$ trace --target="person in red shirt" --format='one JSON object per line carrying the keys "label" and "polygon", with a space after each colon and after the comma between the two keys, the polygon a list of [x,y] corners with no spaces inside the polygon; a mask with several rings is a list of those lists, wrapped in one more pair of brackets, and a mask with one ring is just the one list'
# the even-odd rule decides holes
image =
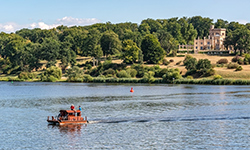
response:
{"label": "person in red shirt", "polygon": [[72,109],[70,110],[74,110],[75,108],[73,104],[72,104],[70,108]]}

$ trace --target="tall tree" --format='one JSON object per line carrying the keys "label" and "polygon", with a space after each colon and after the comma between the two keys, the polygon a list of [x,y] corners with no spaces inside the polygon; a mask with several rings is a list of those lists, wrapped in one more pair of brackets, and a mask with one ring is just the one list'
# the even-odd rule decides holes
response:
{"label": "tall tree", "polygon": [[242,28],[234,31],[238,33],[236,33],[239,38],[236,46],[237,49],[240,50],[240,51],[241,56],[244,50],[245,54],[246,52],[249,53],[250,51],[250,30],[249,30],[245,27]]}
{"label": "tall tree", "polygon": [[131,64],[137,61],[135,60],[138,60],[138,57],[140,49],[137,47],[136,43],[131,40],[127,40],[123,41],[123,47],[122,51],[121,60],[122,58],[124,62],[128,64]]}
{"label": "tall tree", "polygon": [[[6,54],[11,63],[13,68],[17,66],[22,65],[23,61],[24,60],[27,58],[22,56],[26,54],[23,53],[27,53],[23,50],[25,49],[25,44],[24,40],[11,40],[6,46],[7,52],[6,50]],[[21,62],[19,61],[22,60]]]}
{"label": "tall tree", "polygon": [[59,36],[59,40],[62,42],[67,42],[71,44],[71,47],[70,47],[76,54],[80,55],[84,55],[84,44],[85,44],[84,42],[87,36],[87,32],[88,33],[86,30],[75,27],[70,27],[72,28],[64,29],[64,30]]}
{"label": "tall tree", "polygon": [[243,51],[245,52],[249,52],[250,50],[250,29],[249,31],[246,27],[242,26],[242,27],[235,30],[231,32],[229,32],[224,42],[224,44],[226,48],[229,48],[230,46],[234,48],[235,54],[237,50],[239,50],[241,54],[241,56]]}
{"label": "tall tree", "polygon": [[139,31],[143,36],[147,34],[150,34],[151,27],[146,23],[141,23],[139,27]]}
{"label": "tall tree", "polygon": [[217,19],[217,22],[215,22],[215,28],[226,28],[228,23],[229,22],[222,19]]}
{"label": "tall tree", "polygon": [[28,62],[29,66],[29,70],[27,71],[32,71],[34,69],[36,70],[40,68],[43,65],[40,63],[41,57],[41,44],[37,43],[36,43],[31,42],[27,44],[26,47],[26,48],[30,55],[29,56]]}
{"label": "tall tree", "polygon": [[47,65],[50,65],[47,67],[54,66],[56,62],[56,61],[59,57],[61,45],[60,46],[60,42],[52,38],[45,38],[41,44],[41,55],[43,60],[47,60],[48,61]]}
{"label": "tall tree", "polygon": [[112,31],[107,31],[105,32],[104,32],[100,40],[100,42],[103,52],[105,56],[117,54],[119,54],[121,50],[121,41],[119,39],[118,35]]}
{"label": "tall tree", "polygon": [[213,23],[212,24],[213,20],[214,19],[207,18],[203,18],[200,16],[195,16],[193,17],[188,19],[188,21],[190,24],[191,22],[194,27],[195,30],[196,28],[199,37],[201,38],[206,37],[209,35],[209,31],[210,27]]}
{"label": "tall tree", "polygon": [[86,56],[98,57],[98,58],[102,56],[99,56],[103,53],[101,49],[100,48],[100,41],[101,35],[100,31],[94,28],[95,29],[90,29],[88,34],[87,35],[87,36],[84,43],[84,51],[83,55]]}
{"label": "tall tree", "polygon": [[143,59],[149,63],[157,64],[158,63],[163,60],[165,53],[164,49],[161,46],[158,40],[154,35],[150,34],[149,34],[147,35],[146,35],[142,41],[141,49],[143,53],[144,57]]}
{"label": "tall tree", "polygon": [[148,19],[142,21],[141,24],[148,24],[150,28],[149,27],[150,31],[151,34],[157,31],[158,30],[162,29],[163,28],[161,24],[162,23],[160,23],[157,21],[153,19],[148,18]]}
{"label": "tall tree", "polygon": [[170,22],[167,26],[167,31],[179,42],[177,43],[185,44],[185,41],[182,36],[181,29],[181,25],[177,22]]}
{"label": "tall tree", "polygon": [[156,32],[156,36],[157,36],[161,46],[165,51],[167,54],[170,53],[171,50],[175,50],[177,49],[178,41],[176,41],[170,33],[165,30],[159,30]]}
{"label": "tall tree", "polygon": [[60,42],[60,47],[58,59],[61,60],[61,64],[62,70],[65,70],[67,66],[72,65],[70,66],[74,66],[76,62],[76,56],[75,52],[71,49],[70,48],[71,45],[69,44],[71,43],[63,42],[61,44]]}

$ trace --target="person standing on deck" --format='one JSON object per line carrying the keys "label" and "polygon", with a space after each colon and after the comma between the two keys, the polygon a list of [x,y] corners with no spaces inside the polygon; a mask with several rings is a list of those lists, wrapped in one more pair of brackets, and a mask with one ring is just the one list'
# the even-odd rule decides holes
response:
{"label": "person standing on deck", "polygon": [[79,105],[79,110],[82,111],[81,105],[80,107]]}
{"label": "person standing on deck", "polygon": [[72,109],[70,110],[74,110],[75,108],[73,104],[72,104],[70,108]]}

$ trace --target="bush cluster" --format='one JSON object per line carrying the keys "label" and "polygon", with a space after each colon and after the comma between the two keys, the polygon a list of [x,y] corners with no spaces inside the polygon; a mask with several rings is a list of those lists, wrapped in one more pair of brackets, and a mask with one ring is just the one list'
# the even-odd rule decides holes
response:
{"label": "bush cluster", "polygon": [[181,79],[182,77],[180,73],[180,71],[177,67],[176,69],[168,69],[167,71],[163,76],[163,81],[166,82],[171,82],[169,83],[174,82],[174,80]]}
{"label": "bush cluster", "polygon": [[207,59],[199,59],[197,62],[196,58],[191,57],[193,56],[187,55],[186,56],[186,57],[183,62],[185,67],[187,70],[186,74],[185,75],[185,76],[192,75],[196,74],[196,75],[205,77],[210,76],[215,74],[215,72],[212,68],[212,66],[211,62]]}
{"label": "bush cluster", "polygon": [[244,64],[249,65],[250,63],[250,54],[244,54]]}
{"label": "bush cluster", "polygon": [[215,80],[220,79],[221,79],[223,78],[219,75],[214,75],[213,79]]}
{"label": "bush cluster", "polygon": [[168,65],[171,63],[166,59],[163,59],[163,64],[167,66]]}
{"label": "bush cluster", "polygon": [[180,65],[182,61],[178,61],[176,64],[176,65]]}
{"label": "bush cluster", "polygon": [[227,66],[228,69],[235,69],[240,65],[236,63],[231,63],[231,61]]}
{"label": "bush cluster", "polygon": [[239,63],[237,64],[243,65],[244,64],[244,60],[239,56],[238,55],[232,58],[232,62]]}
{"label": "bush cluster", "polygon": [[62,70],[60,68],[53,66],[48,68],[47,68],[45,72],[41,75],[41,81],[50,82],[55,82],[60,79],[61,79],[62,75]]}
{"label": "bush cluster", "polygon": [[242,66],[238,66],[236,69],[236,71],[240,71],[243,70]]}
{"label": "bush cluster", "polygon": [[27,72],[21,72],[18,76],[19,79],[26,80],[33,79],[37,76],[33,73]]}
{"label": "bush cluster", "polygon": [[219,60],[218,59],[217,64],[227,64],[228,62],[229,61],[225,58]]}
{"label": "bush cluster", "polygon": [[212,85],[210,84],[215,85],[250,85],[250,80],[242,80],[238,79],[240,80],[223,79],[222,78],[220,79],[203,79],[199,80],[191,79],[182,79],[176,80],[175,79],[174,84],[203,84]]}

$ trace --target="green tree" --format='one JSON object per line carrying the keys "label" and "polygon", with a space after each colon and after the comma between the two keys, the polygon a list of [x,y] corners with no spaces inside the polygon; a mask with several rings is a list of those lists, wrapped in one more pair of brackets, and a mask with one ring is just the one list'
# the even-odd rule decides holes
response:
{"label": "green tree", "polygon": [[[24,70],[26,67],[26,71],[32,71],[34,69],[36,70],[40,68],[43,65],[40,63],[41,55],[41,44],[37,43],[34,43],[30,42],[25,45],[25,56],[24,54],[23,58],[26,58],[22,61],[26,63],[21,63],[24,65],[23,68]],[[22,66],[21,69],[22,71]]]}
{"label": "green tree", "polygon": [[127,72],[126,70],[122,70],[118,72],[117,75],[119,78],[131,78],[130,72]]}
{"label": "green tree", "polygon": [[151,71],[147,71],[149,72],[145,72],[143,77],[143,81],[146,82],[151,83],[155,81],[154,74],[155,76],[155,72]]}
{"label": "green tree", "polygon": [[161,46],[165,51],[167,54],[171,52],[171,50],[175,50],[177,49],[178,41],[176,41],[170,33],[165,30],[158,30],[156,33],[157,36]]}
{"label": "green tree", "polygon": [[248,30],[250,30],[250,23],[246,23],[246,25],[245,25]]}
{"label": "green tree", "polygon": [[197,60],[196,58],[190,58],[184,61],[184,65],[187,70],[196,70]]}
{"label": "green tree", "polygon": [[139,52],[141,50],[137,47],[136,43],[131,40],[127,40],[123,41],[123,46],[121,58],[122,60],[123,58],[123,62],[128,64],[132,64],[132,63],[136,62],[136,61],[138,58]]}
{"label": "green tree", "polygon": [[5,49],[6,55],[5,57],[7,57],[11,64],[12,68],[18,67],[19,66],[21,71],[25,70],[26,72],[28,69],[28,64],[30,57],[31,54],[30,53],[26,48],[27,48],[26,39],[25,41],[22,37],[21,39],[16,39],[12,40],[7,44]]}
{"label": "green tree", "polygon": [[212,68],[211,62],[207,59],[199,59],[197,64],[196,67],[197,70],[207,70]]}
{"label": "green tree", "polygon": [[226,25],[227,33],[227,34],[231,32],[237,30],[235,29],[239,29],[243,27],[244,27],[244,25],[239,23],[240,22],[230,22],[230,23]]}
{"label": "green tree", "polygon": [[60,53],[61,43],[58,41],[52,38],[45,38],[41,44],[41,55],[43,60],[47,60],[49,62],[46,64],[49,64],[53,66],[54,64],[55,66],[56,61],[59,57]]}
{"label": "green tree", "polygon": [[250,29],[249,31],[246,27],[242,27],[240,28],[235,30],[229,33],[228,34],[226,38],[225,37],[224,46],[227,48],[231,47],[230,46],[234,48],[235,53],[236,55],[236,51],[239,50],[241,54],[241,56],[243,51],[245,52],[249,52],[250,50]]}
{"label": "green tree", "polygon": [[67,42],[71,44],[71,46],[70,48],[78,55],[84,56],[85,54],[86,53],[84,47],[85,49],[85,40],[87,37],[87,35],[88,31],[80,28],[81,27],[70,27],[72,28],[64,29],[63,31],[59,36],[59,40],[62,42]]}
{"label": "green tree", "polygon": [[41,81],[54,82],[60,79],[61,79],[62,75],[62,70],[60,68],[53,66],[48,68],[47,68],[45,72],[43,72],[43,74],[41,76]]}
{"label": "green tree", "polygon": [[236,32],[236,36],[240,38],[238,39],[236,47],[239,51],[240,49],[240,55],[242,55],[244,50],[245,53],[249,53],[250,51],[250,30],[246,29],[248,28],[242,27],[244,28],[238,29],[234,32]]}
{"label": "green tree", "polygon": [[[185,41],[182,36],[181,30],[182,27],[181,26],[178,22],[169,22],[167,26],[167,30],[173,37],[175,39],[179,42],[177,43],[185,44]],[[187,36],[185,35],[184,35],[183,36]]]}
{"label": "green tree", "polygon": [[100,46],[100,41],[101,35],[100,31],[94,28],[94,29],[89,30],[89,33],[88,33],[84,43],[85,43],[84,46],[84,53],[82,53],[86,56],[91,56],[96,58],[100,58],[103,54],[102,50]]}
{"label": "green tree", "polygon": [[157,64],[158,63],[163,60],[164,56],[165,56],[165,52],[163,48],[161,46],[158,40],[154,35],[150,34],[148,35],[146,35],[142,41],[141,49],[143,53],[144,57],[142,58],[149,63]]}
{"label": "green tree", "polygon": [[153,19],[148,18],[148,19],[142,21],[141,24],[146,24],[151,28],[148,28],[151,34],[158,31],[158,30],[162,29],[162,25],[157,21]]}
{"label": "green tree", "polygon": [[102,57],[103,56],[103,52],[101,46],[102,45],[96,45],[92,51],[91,55],[89,56],[91,56],[98,59]]}
{"label": "green tree", "polygon": [[208,18],[204,18],[200,16],[196,16],[189,18],[188,21],[190,24],[191,22],[194,27],[195,30],[196,28],[199,37],[201,38],[206,37],[209,35],[209,31],[210,27],[213,23],[212,24],[213,20],[213,19]]}
{"label": "green tree", "polygon": [[195,30],[193,25],[191,24],[193,23],[188,23],[188,21],[186,17],[182,17],[184,18],[180,18],[178,21],[178,23],[179,23],[181,27],[181,31],[182,37],[183,38],[185,43],[181,43],[184,44],[192,44],[194,39],[194,37],[195,39],[197,35],[197,31]]}
{"label": "green tree", "polygon": [[143,36],[147,34],[150,34],[150,30],[151,30],[150,26],[146,23],[141,23],[139,27],[139,31]]}
{"label": "green tree", "polygon": [[82,69],[81,69],[77,66],[72,67],[74,68],[69,68],[66,72],[66,76],[69,78],[66,80],[71,81],[81,81],[83,77],[84,74]]}
{"label": "green tree", "polygon": [[215,24],[215,28],[226,28],[228,23],[229,22],[222,19],[217,19],[217,22]]}
{"label": "green tree", "polygon": [[105,32],[104,32],[100,40],[101,43],[101,47],[103,51],[103,54],[106,56],[110,55],[119,54],[121,50],[122,46],[121,45],[121,41],[119,39],[117,34],[112,31],[107,31]]}
{"label": "green tree", "polygon": [[144,54],[143,56],[142,50],[139,50],[138,58],[138,62],[139,64],[143,64],[143,60]]}
{"label": "green tree", "polygon": [[65,70],[68,65],[69,67],[69,63],[71,66],[75,65],[76,61],[76,53],[72,50],[70,48],[70,44],[66,42],[62,42],[60,45],[60,47],[58,59],[61,60],[61,64],[62,70]]}
{"label": "green tree", "polygon": [[171,69],[167,69],[166,73],[163,75],[163,81],[168,82],[172,82],[177,79],[181,79],[182,77],[180,73],[180,70],[178,68],[174,69],[173,68]]}
{"label": "green tree", "polygon": [[224,43],[223,43],[226,48],[229,49],[230,47],[234,47],[233,48],[235,52],[236,55],[237,45],[237,39],[235,35],[232,34],[234,33],[229,32],[226,37]]}

